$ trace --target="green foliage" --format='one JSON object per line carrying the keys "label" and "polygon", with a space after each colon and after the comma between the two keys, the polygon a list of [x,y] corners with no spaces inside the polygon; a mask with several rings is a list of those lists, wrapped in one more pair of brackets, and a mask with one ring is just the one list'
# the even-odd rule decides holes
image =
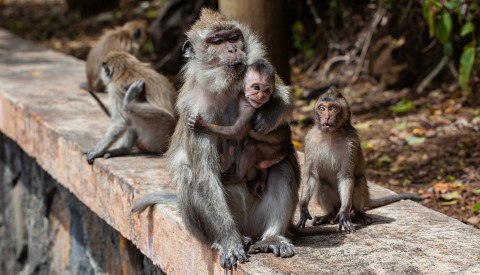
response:
{"label": "green foliage", "polygon": [[413,105],[414,106],[412,102],[405,99],[403,99],[400,101],[395,105],[390,107],[390,109],[396,113],[405,113],[413,109]]}
{"label": "green foliage", "polygon": [[[292,38],[294,46],[294,47],[302,52],[304,57],[308,60],[314,58],[316,54],[314,50],[312,49],[311,44],[312,37],[306,33],[304,26],[301,21],[297,21],[293,24],[292,29]],[[332,2],[330,3],[334,2],[336,1],[330,1]]]}
{"label": "green foliage", "polygon": [[[478,23],[479,9],[477,1],[446,0],[423,0],[423,15],[426,20],[429,27],[430,37],[436,37],[443,46],[443,53],[449,57],[453,56],[453,43],[458,43],[466,41],[461,38],[469,36],[472,39],[463,48],[460,60],[459,77],[459,82],[462,89],[470,91],[471,89],[468,84],[470,78],[472,74],[475,64],[479,64],[480,54],[480,41],[475,38],[479,36],[479,28],[474,26],[475,18]],[[452,17],[458,21],[456,25]]]}
{"label": "green foliage", "polygon": [[472,207],[472,213],[474,213],[476,211],[480,210],[480,202],[478,203]]}
{"label": "green foliage", "polygon": [[420,144],[425,142],[427,138],[423,137],[408,136],[404,139],[406,140],[408,144]]}

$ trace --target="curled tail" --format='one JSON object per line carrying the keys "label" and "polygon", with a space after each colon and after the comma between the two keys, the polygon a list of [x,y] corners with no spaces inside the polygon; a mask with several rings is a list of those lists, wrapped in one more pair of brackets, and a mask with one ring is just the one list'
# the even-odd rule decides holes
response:
{"label": "curled tail", "polygon": [[370,199],[367,204],[366,207],[369,209],[371,209],[387,205],[397,201],[404,200],[421,201],[422,199],[421,197],[415,194],[408,193],[404,193],[402,194],[397,194],[381,198],[375,199]]}
{"label": "curled tail", "polygon": [[148,194],[138,199],[134,202],[134,206],[132,207],[131,212],[135,212],[142,211],[146,208],[152,205],[159,203],[176,203],[177,199],[176,195],[169,194],[155,193],[151,193],[153,194]]}

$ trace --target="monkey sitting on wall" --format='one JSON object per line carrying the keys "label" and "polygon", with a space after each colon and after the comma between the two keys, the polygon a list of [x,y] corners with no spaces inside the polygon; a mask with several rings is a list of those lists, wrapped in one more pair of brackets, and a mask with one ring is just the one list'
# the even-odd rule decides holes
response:
{"label": "monkey sitting on wall", "polygon": [[[200,115],[205,122],[217,125],[232,125],[238,116],[238,97],[244,90],[245,71],[248,65],[266,56],[263,46],[249,28],[210,9],[203,9],[199,19],[186,34],[188,39],[183,48],[187,61],[182,70],[184,81],[176,105],[179,115],[179,120],[167,153],[172,180],[177,187],[178,208],[187,229],[199,240],[218,250],[220,263],[223,268],[232,269],[239,262],[248,262],[244,236],[250,237],[254,242],[248,249],[248,253],[270,252],[279,257],[290,257],[296,254],[290,240],[286,237],[293,225],[292,219],[298,199],[297,162],[291,162],[288,157],[269,168],[266,190],[261,199],[252,195],[244,184],[223,185],[220,175],[228,169],[242,150],[234,150],[234,155],[224,154],[223,163],[220,159],[221,152],[227,152],[232,140],[192,131],[188,129],[188,119],[192,116]],[[292,107],[290,90],[278,77],[275,81],[275,91],[267,102],[257,109],[252,120],[252,129],[261,136],[283,126],[288,127],[287,119]],[[148,195],[136,201],[133,211],[139,211],[148,206],[163,201],[156,196]]]}
{"label": "monkey sitting on wall", "polygon": [[[240,140],[246,137],[252,129],[251,124],[251,120],[256,110],[269,100],[275,86],[275,69],[265,60],[261,59],[250,65],[247,70],[244,82],[245,85],[244,92],[240,94],[238,102],[239,115],[233,126],[223,126],[206,123],[199,115],[189,117],[188,124],[190,130],[229,139],[235,139]],[[278,127],[278,128],[265,135],[260,135],[262,139],[255,139],[259,134],[254,132],[249,137],[240,155],[235,175],[228,174],[221,179],[224,184],[234,184],[246,182],[248,174],[255,167],[261,171],[260,179],[248,184],[250,191],[259,198],[265,190],[268,173],[268,168],[275,164],[280,162],[289,152],[293,152],[293,146],[291,142],[291,135],[288,127]],[[234,147],[230,145],[229,154],[233,154]]]}
{"label": "monkey sitting on wall", "polygon": [[[143,63],[130,54],[122,51],[110,51],[105,57],[102,64],[102,78],[107,87],[111,111],[111,122],[107,131],[94,147],[86,151],[88,163],[92,164],[94,159],[101,156],[105,158],[128,154],[135,144],[140,150],[154,153],[165,153],[171,135],[175,127],[176,119],[174,112],[174,103],[176,91],[168,80],[151,68],[149,64]],[[107,152],[108,148],[119,139],[119,148]]]}
{"label": "monkey sitting on wall", "polygon": [[357,132],[350,122],[351,114],[348,103],[338,90],[331,88],[320,96],[314,108],[314,115],[315,125],[307,134],[305,144],[305,168],[303,177],[300,204],[300,220],[296,227],[305,227],[306,219],[312,219],[308,210],[308,204],[315,189],[318,188],[318,204],[327,215],[313,218],[312,224],[317,225],[330,222],[331,223],[338,220],[340,233],[344,227],[347,233],[355,232],[350,213],[353,208],[354,214],[353,221],[365,224],[372,224],[372,219],[365,215],[365,207],[370,209],[382,206],[404,199],[420,201],[420,197],[414,194],[399,194],[378,199],[370,199],[365,173],[365,163],[360,144],[360,140]]}
{"label": "monkey sitting on wall", "polygon": [[102,80],[101,73],[103,57],[111,50],[115,50],[124,51],[132,54],[137,55],[142,46],[146,43],[148,36],[147,32],[148,28],[146,20],[134,20],[126,23],[122,26],[105,32],[89,52],[86,61],[86,71],[88,83],[88,89],[97,92],[104,92],[106,87]]}

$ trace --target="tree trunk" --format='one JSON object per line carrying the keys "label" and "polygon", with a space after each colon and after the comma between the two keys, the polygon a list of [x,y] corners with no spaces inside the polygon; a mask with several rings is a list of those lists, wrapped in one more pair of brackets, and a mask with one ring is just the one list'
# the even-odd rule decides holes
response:
{"label": "tree trunk", "polygon": [[274,66],[277,72],[287,84],[289,82],[289,68],[288,57],[290,41],[290,33],[289,22],[287,12],[288,7],[286,0],[219,0],[219,11],[226,16],[236,20],[247,25],[258,34],[267,47],[268,57]]}

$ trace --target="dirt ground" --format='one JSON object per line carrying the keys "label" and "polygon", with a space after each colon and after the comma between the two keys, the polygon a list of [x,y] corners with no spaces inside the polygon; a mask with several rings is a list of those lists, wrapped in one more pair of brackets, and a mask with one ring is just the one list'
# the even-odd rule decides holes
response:
{"label": "dirt ground", "polygon": [[[410,89],[383,91],[368,82],[360,81],[354,85],[344,87],[342,91],[350,103],[353,113],[353,123],[360,133],[363,151],[367,162],[367,179],[399,193],[412,192],[420,195],[425,199],[420,203],[480,229],[480,210],[473,212],[472,208],[480,202],[480,91],[468,94],[459,90],[456,85],[447,86],[419,95]],[[157,16],[165,1],[121,1],[120,8],[94,16],[83,18],[77,13],[69,12],[63,1],[59,0],[39,1],[0,1],[0,26],[37,43],[84,60],[90,48],[97,40],[104,28],[115,26],[134,18],[136,14],[142,14],[151,21]],[[304,69],[292,63],[291,85],[297,99],[292,121],[295,146],[302,152],[305,132],[313,126],[312,111],[315,100],[303,100],[301,95],[309,88]],[[147,62],[156,58],[152,44],[148,43],[144,48],[141,59]]]}

